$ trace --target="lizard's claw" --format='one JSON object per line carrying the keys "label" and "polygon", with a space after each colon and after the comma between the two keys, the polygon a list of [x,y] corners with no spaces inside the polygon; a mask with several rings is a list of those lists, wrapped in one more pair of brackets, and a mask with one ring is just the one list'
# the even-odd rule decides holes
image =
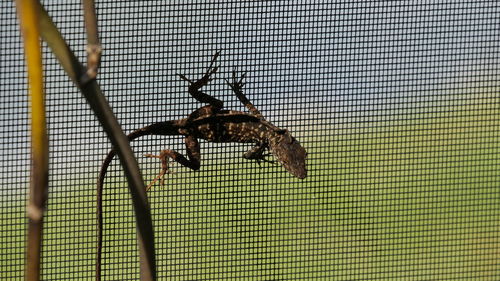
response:
{"label": "lizard's claw", "polygon": [[261,147],[257,147],[245,153],[243,156],[245,159],[254,160],[256,161],[260,168],[260,166],[261,162],[270,163],[275,163],[275,161],[269,160],[264,157],[266,157],[271,155],[271,153],[263,153],[263,148]]}
{"label": "lizard's claw", "polygon": [[241,90],[246,83],[243,82],[243,81],[246,77],[246,73],[243,73],[240,78],[241,79],[237,80],[236,73],[236,71],[233,71],[232,80],[232,82],[230,82],[226,79],[224,79],[229,86],[234,90],[237,91],[241,91]]}
{"label": "lizard's claw", "polygon": [[243,73],[241,76],[239,81],[236,81],[236,73],[237,72],[233,71],[233,83],[238,85],[242,88],[246,83],[243,83],[243,81],[246,77],[246,73]]}
{"label": "lizard's claw", "polygon": [[261,162],[270,163],[274,163],[272,164],[276,163],[275,161],[266,159],[265,157],[272,155],[270,153],[266,153],[266,154],[261,155],[257,158],[254,159],[258,162],[259,167]]}
{"label": "lizard's claw", "polygon": [[212,58],[211,62],[207,71],[205,75],[205,76],[209,76],[217,71],[217,70],[219,66],[212,67],[214,64],[219,55],[220,55],[221,51],[217,51]]}
{"label": "lizard's claw", "polygon": [[181,79],[186,81],[190,83],[192,85],[189,87],[194,87],[195,89],[199,89],[204,86],[208,84],[209,82],[213,80],[214,79],[210,76],[218,70],[218,67],[214,67],[214,68],[209,69],[205,75],[200,79],[196,81],[193,81],[189,79],[184,75],[182,74],[177,74]]}
{"label": "lizard's claw", "polygon": [[194,88],[198,89],[207,84],[214,79],[210,77],[218,70],[219,66],[214,66],[214,64],[216,60],[220,53],[220,51],[219,51],[215,53],[207,70],[203,77],[195,82],[187,78],[185,75],[181,74],[177,74],[181,79],[186,81],[190,83]]}
{"label": "lizard's claw", "polygon": [[144,154],[144,156],[152,158],[157,158],[161,160],[162,164],[162,168],[159,174],[150,182],[146,188],[146,191],[149,191],[154,184],[159,180],[161,186],[164,186],[165,175],[167,174],[171,174],[176,173],[169,169],[169,158],[168,154],[162,151],[159,155],[148,154]]}
{"label": "lizard's claw", "polygon": [[181,79],[186,81],[192,84],[196,83],[186,77],[185,75],[181,74],[177,74]]}

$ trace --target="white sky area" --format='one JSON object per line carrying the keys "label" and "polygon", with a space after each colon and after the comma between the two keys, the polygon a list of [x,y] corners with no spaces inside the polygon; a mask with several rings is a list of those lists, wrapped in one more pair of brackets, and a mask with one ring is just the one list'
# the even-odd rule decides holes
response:
{"label": "white sky area", "polygon": [[[252,3],[241,1],[214,4],[192,1],[188,4],[147,6],[149,2],[97,1],[100,34],[104,51],[98,81],[126,132],[153,122],[181,118],[201,106],[186,92],[186,83],[177,78],[175,73],[182,73],[193,79],[202,75],[215,51],[222,51],[219,61],[220,69],[211,85],[203,90],[225,101],[226,108],[244,110],[221,78],[229,78],[233,69],[247,73],[246,94],[268,119],[277,125],[289,128],[300,136],[315,134],[323,128],[334,128],[341,118],[397,118],[407,111],[416,112],[427,109],[429,104],[450,100],[449,93],[459,94],[469,83],[499,76],[500,13],[497,1],[478,1],[474,3],[458,3],[454,1],[418,1],[353,1],[349,3],[330,1],[267,1]],[[78,174],[85,170],[95,174],[110,145],[105,142],[105,136],[80,94],[45,47],[44,52],[51,152],[53,170],[71,167]],[[0,25],[0,155],[2,186],[18,178],[27,183],[29,156],[29,127],[23,55],[13,1],[2,1]],[[85,34],[79,1],[44,1],[48,11],[81,61],[85,62]]]}

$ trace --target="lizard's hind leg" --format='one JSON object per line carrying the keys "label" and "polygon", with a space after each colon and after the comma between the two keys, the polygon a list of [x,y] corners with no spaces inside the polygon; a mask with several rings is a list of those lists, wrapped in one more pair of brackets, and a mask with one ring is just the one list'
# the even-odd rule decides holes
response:
{"label": "lizard's hind leg", "polygon": [[159,155],[145,154],[146,157],[157,158],[161,160],[162,164],[162,168],[160,172],[156,178],[146,187],[147,192],[159,179],[161,185],[164,186],[164,176],[167,174],[173,173],[169,168],[169,158],[180,164],[193,170],[198,170],[200,167],[200,163],[201,159],[199,143],[197,139],[191,136],[187,136],[185,139],[186,149],[188,158],[176,151],[168,149],[162,150]]}
{"label": "lizard's hind leg", "polygon": [[160,185],[164,187],[164,177],[166,174],[170,174],[175,173],[169,169],[169,158],[174,151],[170,150],[162,150],[159,155],[148,154],[144,154],[144,156],[153,158],[157,158],[161,160],[162,166],[160,173],[147,185],[146,190],[147,191],[149,191],[152,186],[159,180],[160,180]]}
{"label": "lizard's hind leg", "polygon": [[192,97],[198,101],[202,103],[207,103],[216,108],[221,109],[223,106],[223,102],[199,90],[206,85],[214,79],[210,77],[218,70],[218,66],[213,66],[216,60],[220,53],[221,52],[216,52],[212,59],[209,67],[203,77],[196,81],[192,81],[182,74],[177,74],[180,78],[190,83],[188,90]]}

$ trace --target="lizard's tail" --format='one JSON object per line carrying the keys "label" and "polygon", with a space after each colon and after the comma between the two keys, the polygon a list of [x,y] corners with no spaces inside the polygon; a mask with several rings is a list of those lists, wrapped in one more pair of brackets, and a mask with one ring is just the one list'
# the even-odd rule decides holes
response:
{"label": "lizard's tail", "polygon": [[[96,263],[96,280],[101,280],[101,266],[103,237],[103,208],[102,204],[103,188],[105,178],[107,170],[113,159],[116,154],[116,152],[113,148],[108,154],[104,160],[101,167],[97,183],[97,233],[98,237]],[[129,143],[142,136],[151,135],[177,135],[180,128],[181,119],[177,121],[168,121],[155,123],[136,130],[127,135]]]}

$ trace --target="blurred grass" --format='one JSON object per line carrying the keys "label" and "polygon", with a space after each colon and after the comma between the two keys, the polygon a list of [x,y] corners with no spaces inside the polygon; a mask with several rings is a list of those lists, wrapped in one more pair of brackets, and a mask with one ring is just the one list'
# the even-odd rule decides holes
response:
{"label": "blurred grass", "polygon": [[[384,115],[385,119],[367,118],[347,128],[328,127],[322,134],[312,125],[311,132],[318,134],[300,138],[309,151],[309,176],[303,181],[292,178],[279,166],[265,165],[260,169],[253,163],[239,158],[221,159],[218,154],[204,154],[202,170],[196,173],[176,166],[178,173],[170,176],[165,188],[157,187],[149,193],[155,224],[159,278],[163,280],[217,280],[229,278],[268,280],[272,279],[315,278],[346,280],[387,279],[422,280],[453,279],[496,280],[500,275],[500,144],[500,110],[496,96],[487,97],[469,96],[460,104],[453,103],[435,104],[426,111],[409,114]],[[93,187],[88,187],[88,192],[74,191],[51,193],[44,246],[44,279],[53,280],[65,275],[71,264],[72,277],[91,278],[95,252]],[[105,221],[104,278],[116,280],[127,276],[131,279],[138,279],[138,262],[133,216],[124,183],[117,172],[110,172],[105,190]],[[18,255],[24,244],[19,239],[19,229],[11,229],[25,221],[14,211],[6,214],[13,224],[2,225],[2,233],[15,233],[16,241],[7,254]],[[147,178],[152,178],[156,170],[145,173]],[[8,261],[2,268],[16,267]],[[204,145],[216,150],[218,145]]]}

